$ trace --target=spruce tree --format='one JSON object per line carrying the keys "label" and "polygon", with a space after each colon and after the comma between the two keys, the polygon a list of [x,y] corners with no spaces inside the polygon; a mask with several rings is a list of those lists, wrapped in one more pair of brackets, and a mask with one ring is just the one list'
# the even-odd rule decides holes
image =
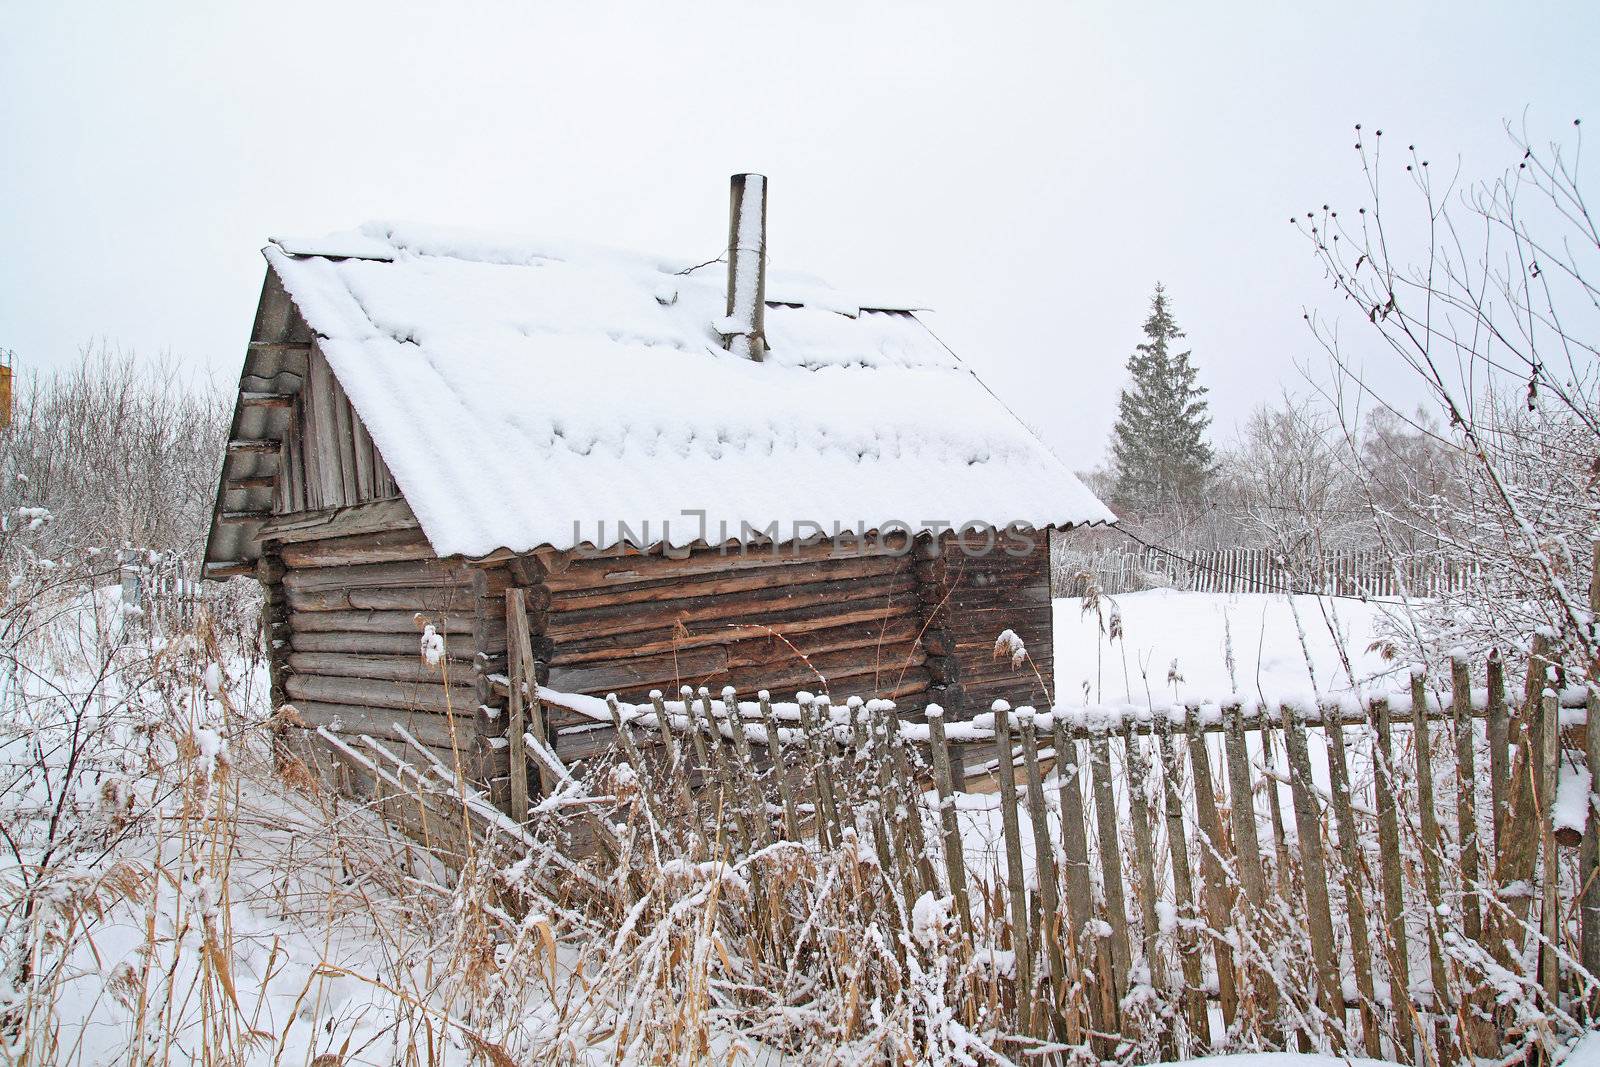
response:
{"label": "spruce tree", "polygon": [[1211,420],[1204,397],[1208,390],[1196,385],[1196,368],[1190,363],[1191,351],[1171,352],[1172,343],[1184,337],[1170,311],[1164,287],[1157,282],[1149,316],[1142,327],[1147,340],[1137,346],[1127,365],[1131,381],[1121,394],[1112,445],[1113,499],[1126,510],[1135,511],[1160,504],[1196,500],[1204,491],[1214,470],[1213,451],[1203,436]]}

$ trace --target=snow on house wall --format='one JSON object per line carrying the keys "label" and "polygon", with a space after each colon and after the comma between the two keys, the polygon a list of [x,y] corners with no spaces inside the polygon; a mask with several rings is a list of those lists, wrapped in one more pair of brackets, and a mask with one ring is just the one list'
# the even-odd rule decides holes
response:
{"label": "snow on house wall", "polygon": [[1112,520],[1108,511],[912,314],[871,309],[805,275],[770,273],[766,363],[752,363],[723,350],[714,325],[726,309],[723,271],[684,273],[685,263],[637,254],[410,225],[371,224],[326,243],[302,240],[269,245],[264,254],[298,306],[436,550],[443,556],[613,540],[619,521],[644,540],[685,545],[707,533],[715,540],[778,522],[785,538],[799,522],[859,531],[901,522],[1072,524]]}

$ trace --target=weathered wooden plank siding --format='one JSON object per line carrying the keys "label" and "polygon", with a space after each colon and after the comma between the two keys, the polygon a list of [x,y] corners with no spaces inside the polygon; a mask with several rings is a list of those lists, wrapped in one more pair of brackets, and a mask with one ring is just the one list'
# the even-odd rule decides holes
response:
{"label": "weathered wooden plank siding", "polygon": [[320,350],[314,343],[309,351],[306,380],[294,397],[280,462],[281,469],[275,501],[279,514],[312,511],[398,497],[398,490],[380,454]]}
{"label": "weathered wooden plank siding", "polygon": [[[966,716],[986,711],[995,698],[1049,708],[1054,689],[1052,608],[1049,581],[1048,532],[1042,531],[1025,536],[1001,531],[996,536],[991,550],[987,536],[973,533],[946,536],[943,541],[944,582],[948,590],[944,607],[934,620],[949,634],[960,696],[951,710]],[[994,657],[996,638],[1009,628],[1024,641],[1031,662],[1014,669],[1008,659]],[[1028,546],[1027,554],[1019,554],[1024,543]]]}
{"label": "weathered wooden plank siding", "polygon": [[[760,688],[784,695],[799,689],[830,692],[837,701],[851,695],[892,697],[908,708],[921,708],[930,681],[919,636],[923,625],[911,555],[884,549],[871,554],[825,544],[801,548],[753,548],[745,553],[701,549],[680,560],[645,554],[557,560],[541,580],[549,595],[530,601],[530,629],[547,640],[550,687],[564,691],[644,702],[652,688],[670,692],[685,684],[717,691],[728,684],[751,696]],[[554,727],[581,725],[577,720],[556,716]]]}

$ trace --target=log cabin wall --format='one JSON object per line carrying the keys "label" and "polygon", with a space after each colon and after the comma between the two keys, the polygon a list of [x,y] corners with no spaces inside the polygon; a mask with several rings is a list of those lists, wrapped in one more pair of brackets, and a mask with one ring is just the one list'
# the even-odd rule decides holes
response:
{"label": "log cabin wall", "polygon": [[319,348],[314,342],[307,355],[305,381],[293,398],[280,457],[280,475],[276,482],[275,509],[278,513],[300,513],[394,498],[400,495],[394,479]]}
{"label": "log cabin wall", "polygon": [[[474,655],[479,595],[491,596],[489,583],[465,562],[438,560],[419,528],[412,527],[274,545],[273,557],[282,565],[280,583],[286,620],[287,654],[283,657],[281,689],[309,727],[323,726],[401,743],[394,726],[401,726],[454,767],[453,742],[468,775],[476,775],[479,691]],[[426,622],[445,637],[445,658],[432,668],[421,657],[421,631]],[[317,755],[317,766],[329,766],[319,743],[301,746]]]}
{"label": "log cabin wall", "polygon": [[[943,694],[952,713],[963,718],[988,710],[995,699],[1047,708],[1052,703],[1045,686],[1053,693],[1053,626],[1049,576],[1048,530],[1026,534],[1027,555],[1011,555],[1021,549],[1020,534],[999,531],[990,550],[987,536],[970,532],[945,536],[933,570],[942,564],[940,580],[947,595],[946,607],[933,621],[942,634],[928,642],[955,662],[946,668],[942,660],[935,667],[947,687]],[[1008,659],[994,657],[996,637],[1009,628],[1023,639],[1032,663],[1015,670]]]}
{"label": "log cabin wall", "polygon": [[[748,695],[765,688],[777,696],[800,690],[827,691],[837,702],[851,696],[892,698],[906,711],[923,707],[930,680],[920,639],[923,619],[912,558],[903,545],[866,553],[825,543],[809,547],[751,548],[744,554],[704,548],[677,560],[653,553],[581,559],[568,554],[549,559],[530,591],[529,626],[548,658],[548,685],[557,690],[600,696],[614,691],[624,701],[645,701],[653,688],[669,693],[686,684],[718,691],[727,684]],[[587,721],[553,711],[551,724],[559,731],[558,750],[574,751],[566,736],[583,731]]]}

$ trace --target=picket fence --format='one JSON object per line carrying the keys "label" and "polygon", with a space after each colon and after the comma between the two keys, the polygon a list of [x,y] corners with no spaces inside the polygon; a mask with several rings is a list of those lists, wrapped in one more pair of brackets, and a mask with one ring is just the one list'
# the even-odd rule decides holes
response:
{"label": "picket fence", "polygon": [[1057,597],[1082,597],[1092,587],[1110,596],[1156,587],[1220,593],[1289,592],[1347,596],[1395,597],[1403,594],[1419,597],[1434,597],[1464,589],[1474,575],[1471,567],[1436,556],[1409,557],[1396,563],[1387,555],[1374,550],[1353,550],[1325,553],[1311,560],[1287,562],[1281,553],[1268,548],[1213,548],[1179,552],[1151,546],[1132,546],[1087,550],[1075,548],[1063,538],[1052,543],[1052,587]]}
{"label": "picket fence", "polygon": [[[552,704],[591,718],[596,729],[614,731],[609,761],[627,766],[655,826],[682,828],[690,855],[754,857],[783,838],[875,855],[886,925],[908,931],[946,902],[953,948],[966,968],[968,1020],[1030,1039],[1029,1062],[1069,1062],[1084,1055],[1127,1062],[1200,1055],[1221,1048],[1316,1048],[1415,1063],[1462,1062],[1536,1044],[1552,1049],[1593,1004],[1600,935],[1593,846],[1585,845],[1580,871],[1557,813],[1562,701],[1600,715],[1592,690],[1544,690],[1548,650],[1535,640],[1527,690],[1512,710],[1499,657],[1485,663],[1486,687],[1474,688],[1465,660],[1436,685],[1418,670],[1408,693],[1357,703],[1057,709],[1046,714],[997,702],[991,714],[948,724],[935,706],[919,721],[903,719],[889,701],[833,703],[802,693],[793,704],[683,690],[682,699],[635,706],[543,690],[514,660],[507,679],[514,747],[511,822],[525,824],[532,798],[571,778],[543,734],[543,714]],[[1001,832],[987,846],[960,822],[983,803],[997,803]],[[1589,766],[1600,766],[1597,731],[1588,733]],[[1581,924],[1576,917],[1580,886],[1590,886]]]}

